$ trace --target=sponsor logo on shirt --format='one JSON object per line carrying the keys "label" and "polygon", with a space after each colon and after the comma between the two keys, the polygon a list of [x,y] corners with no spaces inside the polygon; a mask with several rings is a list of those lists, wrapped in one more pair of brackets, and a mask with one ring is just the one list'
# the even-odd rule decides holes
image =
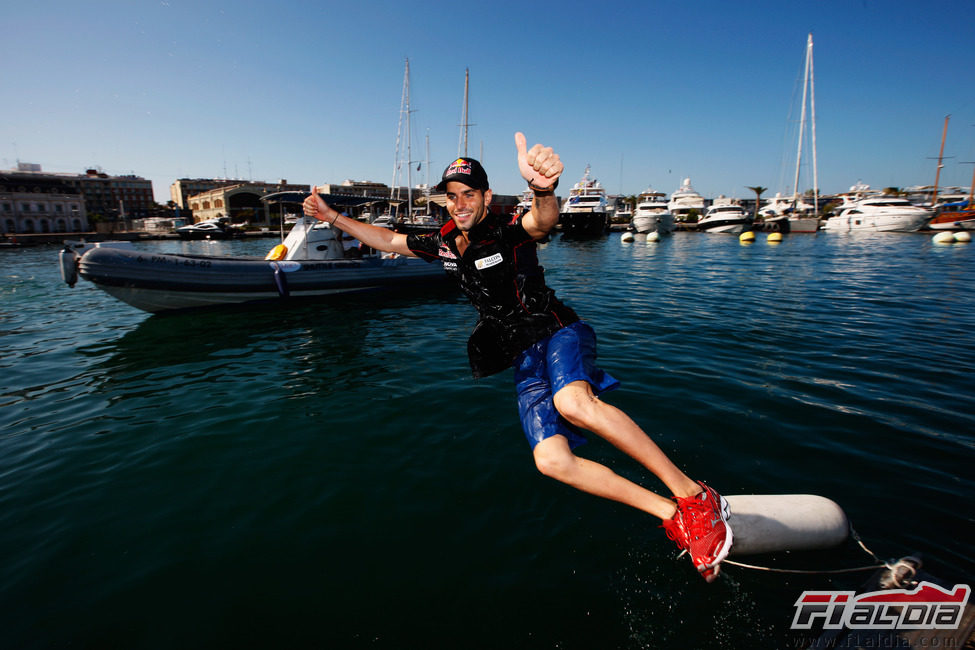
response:
{"label": "sponsor logo on shirt", "polygon": [[503,256],[499,253],[494,254],[494,255],[476,260],[475,265],[478,270],[483,270],[499,264],[503,262]]}
{"label": "sponsor logo on shirt", "polygon": [[438,254],[440,258],[445,259],[456,259],[456,255],[446,246],[442,245],[439,249]]}
{"label": "sponsor logo on shirt", "polygon": [[452,261],[448,261],[444,260],[442,263],[444,269],[450,271],[457,270],[457,263]]}

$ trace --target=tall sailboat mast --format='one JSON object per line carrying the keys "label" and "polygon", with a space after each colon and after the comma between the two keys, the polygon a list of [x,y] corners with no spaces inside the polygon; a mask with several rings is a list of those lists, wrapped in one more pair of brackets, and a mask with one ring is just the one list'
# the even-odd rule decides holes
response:
{"label": "tall sailboat mast", "polygon": [[412,164],[411,141],[411,113],[409,80],[410,70],[409,61],[407,57],[405,64],[404,80],[397,134],[393,178],[390,189],[390,199],[398,199],[399,193],[398,181],[400,168],[403,162],[400,158],[401,136],[402,138],[404,117],[406,122],[407,156],[407,185],[408,205],[407,216],[411,215],[412,209],[412,172],[410,168]]}
{"label": "tall sailboat mast", "polygon": [[460,139],[458,150],[458,157],[466,157],[468,154],[468,127],[472,125],[468,121],[469,78],[469,67],[465,71],[464,98],[463,103]]}
{"label": "tall sailboat mast", "polygon": [[943,167],[943,157],[947,128],[950,117],[949,113],[945,118],[938,160],[938,164],[936,170],[936,175],[931,203],[932,208],[936,205],[938,196],[940,176],[940,172]]}
{"label": "tall sailboat mast", "polygon": [[810,92],[811,126],[813,170],[814,215],[818,218],[818,168],[817,157],[816,134],[815,93],[813,55],[813,45],[812,34],[810,33],[808,39],[808,64],[809,70]]}
{"label": "tall sailboat mast", "polygon": [[405,87],[406,109],[407,135],[407,194],[408,200],[407,217],[408,221],[412,222],[412,159],[411,146],[412,142],[411,131],[411,124],[412,122],[410,100],[409,79],[409,63],[407,58],[406,67]]}
{"label": "tall sailboat mast", "polygon": [[799,182],[803,143],[806,125],[807,103],[810,104],[812,125],[811,130],[812,140],[814,209],[818,215],[818,175],[816,155],[815,116],[815,103],[813,65],[813,40],[811,32],[807,40],[802,102],[799,133],[797,147],[796,166],[794,179],[793,198],[794,203],[799,203]]}

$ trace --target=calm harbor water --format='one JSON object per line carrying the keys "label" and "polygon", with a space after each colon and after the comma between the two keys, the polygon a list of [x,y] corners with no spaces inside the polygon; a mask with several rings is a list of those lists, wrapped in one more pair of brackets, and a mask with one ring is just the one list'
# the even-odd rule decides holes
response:
{"label": "calm harbor water", "polygon": [[[72,290],[59,281],[55,247],[0,252],[0,648],[344,647],[407,648],[777,648],[798,646],[804,638],[789,630],[795,601],[804,589],[858,588],[869,574],[787,576],[728,566],[719,582],[707,585],[646,515],[571,490],[537,474],[520,430],[509,373],[476,382],[468,374],[464,343],[476,317],[463,298],[451,293],[342,297],[313,304],[158,317],[129,308],[83,281]],[[618,234],[594,242],[553,241],[539,251],[551,286],[597,329],[602,365],[624,382],[607,400],[629,412],[687,472],[726,493],[815,493],[839,502],[868,546],[885,560],[921,551],[932,574],[960,582],[975,581],[975,345],[975,245],[934,246],[929,237],[909,234],[793,235],[780,244],[741,245],[731,236],[681,233],[655,245],[622,243]],[[774,568],[833,569],[873,564],[853,543],[833,551],[751,558]],[[659,484],[607,444],[594,439],[580,451],[655,489]],[[262,254],[273,241],[240,243],[146,243],[155,250]]]}

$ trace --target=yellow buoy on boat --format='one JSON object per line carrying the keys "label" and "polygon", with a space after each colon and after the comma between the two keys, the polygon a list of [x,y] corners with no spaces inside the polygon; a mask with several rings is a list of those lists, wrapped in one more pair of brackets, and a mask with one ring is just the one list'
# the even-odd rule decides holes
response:
{"label": "yellow buoy on boat", "polygon": [[288,251],[287,247],[283,244],[278,244],[272,248],[270,252],[266,255],[265,260],[279,261],[284,259]]}
{"label": "yellow buoy on boat", "polygon": [[745,231],[740,234],[739,239],[741,243],[751,243],[755,241],[755,233],[752,231]]}
{"label": "yellow buoy on boat", "polygon": [[768,235],[767,240],[768,243],[773,244],[781,243],[783,237],[781,232],[773,232]]}
{"label": "yellow buoy on boat", "polygon": [[932,241],[936,244],[950,244],[955,242],[955,237],[954,233],[950,232],[939,232],[933,236]]}
{"label": "yellow buoy on boat", "polygon": [[963,231],[954,233],[954,241],[961,243],[970,243],[971,239],[970,233]]}

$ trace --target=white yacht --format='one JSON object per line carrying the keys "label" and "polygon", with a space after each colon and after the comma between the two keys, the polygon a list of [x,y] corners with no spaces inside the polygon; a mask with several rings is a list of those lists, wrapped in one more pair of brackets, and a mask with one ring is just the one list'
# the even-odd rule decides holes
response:
{"label": "white yacht", "polygon": [[674,219],[669,209],[665,194],[649,188],[639,195],[636,208],[631,221],[632,230],[641,234],[656,232],[661,235],[670,234],[674,228]]}
{"label": "white yacht", "polygon": [[519,202],[515,209],[515,215],[520,216],[528,213],[531,209],[534,197],[534,193],[530,188],[521,193]]}
{"label": "white yacht", "polygon": [[668,208],[675,222],[682,223],[687,222],[691,212],[695,210],[698,215],[703,215],[705,211],[705,201],[703,197],[695,191],[691,184],[690,178],[685,178],[682,182],[680,188],[671,195]]}
{"label": "white yacht", "polygon": [[633,212],[630,204],[626,202],[621,198],[617,199],[617,203],[613,218],[614,223],[626,223],[632,225]]}
{"label": "white yacht", "polygon": [[842,196],[844,202],[836,211],[835,215],[826,220],[824,230],[839,231],[843,232],[857,230],[915,232],[926,225],[933,215],[932,210],[914,205],[904,198],[883,195],[869,189],[869,186],[859,184],[851,188],[851,192]]}
{"label": "white yacht", "polygon": [[731,199],[720,195],[707,210],[703,219],[698,222],[698,230],[705,232],[738,234],[744,231],[750,221],[748,215],[737,199]]}
{"label": "white yacht", "polygon": [[592,237],[604,234],[609,224],[609,214],[608,203],[605,190],[598,180],[590,178],[590,167],[587,165],[583,178],[572,187],[560,211],[560,223],[563,235],[573,237]]}

